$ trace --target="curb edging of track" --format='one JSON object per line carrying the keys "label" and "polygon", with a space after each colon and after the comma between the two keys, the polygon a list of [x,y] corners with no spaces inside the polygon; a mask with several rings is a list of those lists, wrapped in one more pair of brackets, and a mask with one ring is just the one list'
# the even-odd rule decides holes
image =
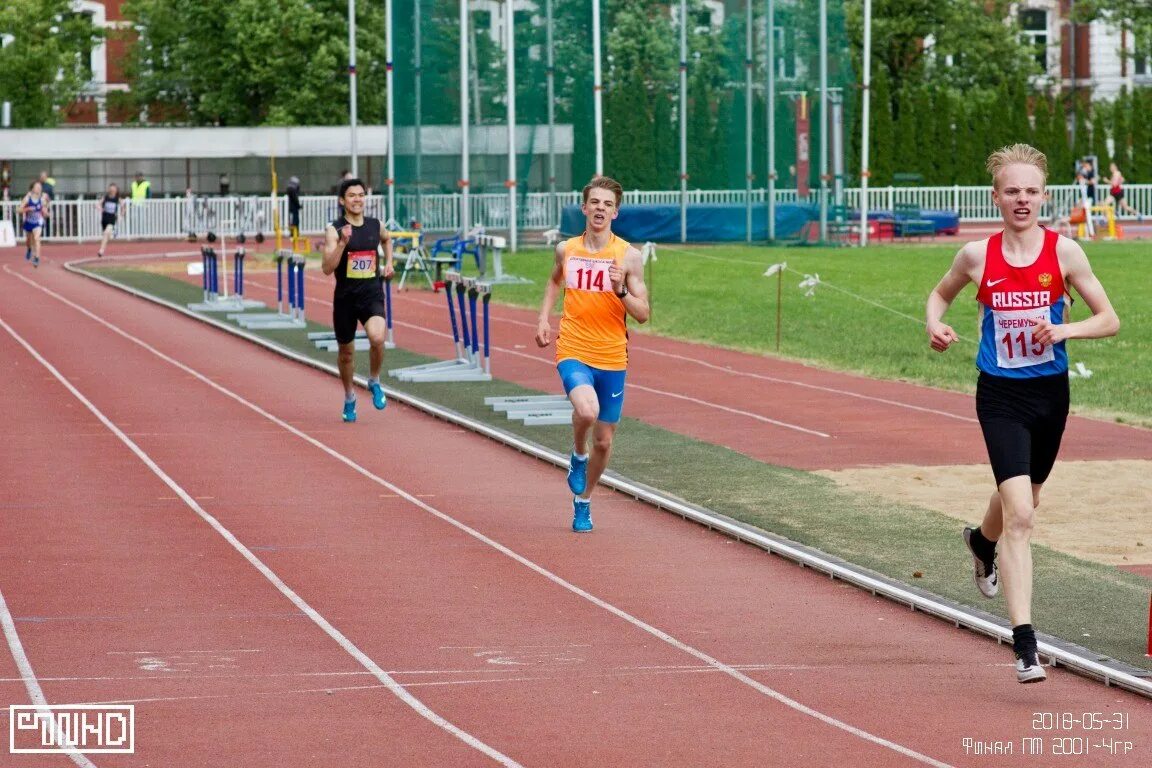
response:
{"label": "curb edging of track", "polygon": [[[1003,619],[859,567],[823,552],[769,533],[750,525],[608,471],[601,480],[602,484],[662,510],[667,511],[794,562],[921,612],[993,638],[999,643],[1011,642],[1011,629]],[[1044,636],[1038,647],[1041,654],[1050,658],[1052,662],[1100,682],[1152,698],[1152,672],[1101,656],[1081,646],[1050,636]],[[257,335],[84,269],[80,266],[96,260],[89,258],[64,263],[65,269],[185,315],[299,363],[335,376],[340,375],[336,366],[307,356]],[[435,417],[464,428],[561,468],[567,467],[568,457],[520,436],[489,425],[413,395],[384,387],[389,397]],[[358,375],[354,381],[363,388],[368,387],[365,377]],[[183,252],[152,256],[186,257]]]}

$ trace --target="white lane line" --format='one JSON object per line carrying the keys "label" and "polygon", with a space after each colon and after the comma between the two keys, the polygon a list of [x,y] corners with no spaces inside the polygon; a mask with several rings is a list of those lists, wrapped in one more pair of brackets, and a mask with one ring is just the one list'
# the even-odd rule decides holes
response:
{"label": "white lane line", "polygon": [[[696,357],[652,349],[641,345],[629,346],[630,355],[635,353],[656,355],[692,364],[729,375],[740,376],[782,385],[787,385],[879,403],[894,407],[921,412],[972,423],[978,423],[978,419],[924,406],[920,406],[834,387],[820,385],[732,368],[711,363]],[[528,322],[506,317],[492,317],[494,321],[535,329],[536,326]],[[415,303],[430,307],[436,307],[442,305],[413,297],[393,300]]]}
{"label": "white lane line", "polygon": [[[437,714],[410,693],[297,594],[228,530],[204,509],[136,444],[75,387],[28,342],[0,317],[0,325],[43,366],[110,431],[122,442],[159,478],[251,564],[289,600],[395,695],[421,716],[502,765],[520,768],[520,764],[461,729]],[[49,289],[37,286],[47,293],[69,304],[70,302]],[[90,315],[127,338],[127,334],[93,315]],[[185,369],[202,380],[211,383],[208,378],[190,369]],[[92,314],[76,305],[71,305],[87,314]],[[141,343],[149,351],[157,351]]]}
{"label": "white lane line", "polygon": [[[14,621],[1,591],[0,593],[0,623],[17,668],[32,703],[46,709],[49,705],[17,633]],[[88,758],[73,747],[63,747],[62,749],[79,768],[98,768]],[[55,734],[57,743],[64,742],[63,735],[58,732]]]}
{"label": "white lane line", "polygon": [[[364,477],[388,489],[410,503],[542,576],[555,584],[658,639],[766,696],[794,710],[862,739],[936,768],[952,768],[949,765],[820,712],[750,677],[739,670],[680,640],[594,595],[425,502],[416,496],[375,474],[348,457],[185,364],[171,357],[65,297],[30,280],[25,280],[31,285],[71,307],[249,409],[320,450]],[[230,539],[254,564],[261,562],[228,533]],[[368,658],[363,657],[379,671],[378,679],[387,679],[397,690],[402,688]],[[201,511],[201,515],[224,531],[223,527],[206,513]],[[271,578],[277,577],[261,563],[259,567]],[[62,383],[72,389],[64,379],[55,373]],[[307,606],[297,596],[300,606]],[[180,488],[171,482],[169,487]]]}
{"label": "white lane line", "polygon": [[[822,438],[831,438],[829,434],[770,418],[762,415],[673,392],[644,386],[628,382],[625,387],[670,398],[689,402],[709,408],[734,414],[779,427]],[[550,359],[516,350],[504,348],[493,345],[491,350],[528,359],[554,369],[555,363]],[[394,326],[415,330],[443,338],[452,339],[451,334],[400,321],[394,321]],[[331,307],[332,303],[322,299],[306,296],[306,300]],[[271,286],[248,280],[249,285],[271,289]]]}

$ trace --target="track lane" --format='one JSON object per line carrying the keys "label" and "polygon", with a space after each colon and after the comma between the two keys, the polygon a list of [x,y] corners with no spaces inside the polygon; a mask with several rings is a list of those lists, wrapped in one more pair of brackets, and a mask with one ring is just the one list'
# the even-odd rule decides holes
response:
{"label": "track lane", "polygon": [[[603,507],[610,515],[612,539],[595,538],[591,553],[587,551],[589,545],[582,543],[573,545],[571,536],[557,535],[556,513],[546,511],[542,514],[537,514],[541,493],[549,495],[548,489],[562,483],[555,471],[547,471],[547,484],[521,494],[514,492],[506,499],[501,494],[501,506],[482,505],[477,510],[476,495],[466,490],[454,495],[442,489],[462,486],[466,489],[480,487],[491,480],[490,468],[469,462],[433,461],[420,467],[443,485],[433,482],[421,489],[442,498],[447,494],[453,501],[454,513],[464,516],[489,530],[507,531],[509,536],[518,536],[524,540],[523,547],[544,547],[541,551],[553,559],[571,559],[575,547],[582,547],[585,555],[594,553],[599,575],[601,561],[608,555],[604,571],[609,576],[606,582],[597,584],[596,592],[614,596],[610,599],[664,626],[677,626],[676,635],[694,637],[693,631],[713,642],[732,636],[738,636],[731,655],[719,654],[722,658],[735,659],[741,653],[752,659],[758,658],[749,649],[763,649],[764,637],[772,637],[783,648],[789,648],[787,639],[767,632],[770,628],[780,626],[775,610],[782,610],[786,617],[793,608],[776,595],[767,616],[759,615],[756,621],[731,627],[733,615],[745,618],[740,611],[740,599],[747,596],[749,580],[759,586],[763,586],[765,573],[743,573],[732,579],[721,579],[716,589],[737,599],[736,607],[727,603],[721,608],[715,607],[716,594],[709,589],[684,589],[685,554],[690,553],[693,568],[687,569],[688,574],[702,571],[697,561],[698,542],[690,546],[678,540],[681,534],[675,534],[670,542],[661,542],[670,548],[646,546],[641,540],[655,531],[662,531],[670,521],[684,529],[684,524],[672,521],[659,514],[627,502],[618,506],[616,497],[606,497]],[[435,457],[437,447],[443,453],[442,435],[433,433],[447,430],[450,435],[456,433],[445,425],[436,424],[434,429],[404,434],[403,439],[406,454]],[[788,683],[790,678],[796,683],[801,697],[812,695],[814,684],[827,686],[827,673],[819,665],[806,676],[802,675],[804,666],[813,667],[802,663],[794,665],[802,669],[789,669],[778,674]],[[355,435],[357,439],[350,440],[349,450],[357,452],[365,462],[379,461],[380,451],[393,446],[389,441],[372,440],[373,445],[364,446],[363,433]],[[686,530],[722,544],[721,553],[733,546],[751,552],[756,559],[755,568],[762,566],[764,561],[775,562],[759,553],[706,533],[692,526],[687,526]],[[832,697],[836,706],[842,706],[855,717],[861,714],[859,703],[854,697],[858,692],[867,698],[868,690],[853,692],[852,702],[843,701],[841,693]],[[586,558],[577,557],[575,563],[561,563],[566,568],[558,571],[562,574],[574,567],[573,581],[588,580],[587,566],[579,564]],[[900,691],[909,690],[916,702],[924,701],[924,694],[915,690],[924,682],[913,675],[911,680],[896,686]],[[907,656],[931,658],[933,648],[940,649],[940,644],[932,645],[926,639],[924,648],[904,649]],[[806,631],[803,637],[794,639],[794,649],[797,655],[812,655],[807,652],[813,637]],[[753,615],[765,613],[764,595],[758,588],[755,592],[757,598],[749,603]],[[701,616],[715,616],[720,622],[727,621],[722,632],[717,632],[716,627],[705,624],[702,629],[699,623]],[[1002,667],[997,669],[977,670],[988,674],[987,681],[1003,680],[1007,670]],[[890,730],[894,727],[891,716],[881,709],[876,711],[881,726]],[[318,397],[332,397],[329,393],[338,388],[329,380],[317,389]],[[331,431],[334,437],[342,438],[356,434],[340,425]],[[723,573],[733,568],[726,555],[720,555],[718,572]],[[880,662],[876,661],[873,666],[867,666],[867,675],[885,675]],[[529,467],[535,468],[535,472],[525,472],[523,476],[538,474],[540,465],[522,457],[515,457]],[[956,671],[956,676],[968,681],[971,676],[967,665],[961,664]],[[878,604],[894,618],[905,612],[883,603]],[[1003,663],[1003,654],[990,654],[983,663]],[[638,553],[648,567],[634,575]],[[139,302],[127,302],[133,306],[128,315],[146,314],[138,309],[142,306]],[[668,561],[657,554],[666,551],[675,552],[681,556]],[[963,645],[982,647],[988,645],[965,637]],[[896,630],[891,641],[901,648],[903,641],[902,635]],[[904,728],[915,737],[920,728],[897,724],[897,728]],[[275,399],[282,394],[278,392],[261,391],[261,396]],[[843,635],[844,628],[831,622],[826,627]],[[876,683],[873,679],[860,685],[874,692]],[[205,356],[205,364],[210,366],[219,362],[210,354]],[[803,585],[813,580],[808,573],[798,577]],[[232,371],[232,377],[253,378],[241,371]],[[848,607],[848,613],[854,616],[861,606]],[[782,577],[774,572],[769,575],[768,581],[778,580]],[[660,576],[654,577],[647,569],[657,567]],[[750,634],[740,631],[745,625],[755,629]],[[615,543],[628,545],[617,553]],[[694,587],[698,586],[695,579],[689,579],[689,584]],[[627,585],[619,590],[615,589],[621,581]],[[523,514],[529,514],[526,530]],[[627,541],[617,541],[616,536],[625,536]],[[885,686],[892,686],[895,681],[885,680]],[[922,617],[913,617],[913,621],[927,621]],[[784,625],[789,632],[795,630],[794,626]],[[526,503],[530,505],[526,513],[521,505]],[[266,382],[271,372],[260,377]],[[675,595],[676,599],[670,603],[668,595]],[[1086,683],[1062,676],[1081,685]],[[634,519],[641,521],[638,525],[630,525]],[[818,624],[814,629],[823,629],[826,625]],[[331,408],[323,408],[323,413],[327,415]],[[771,652],[775,655],[777,647],[771,646]],[[158,335],[163,339],[166,335],[162,330]],[[373,431],[372,437],[384,437]],[[821,579],[815,579],[817,584],[825,584]],[[522,475],[515,472],[518,482]],[[507,510],[513,514],[498,514]],[[621,670],[617,674],[632,674]],[[680,604],[682,597],[688,605]],[[375,415],[369,412],[364,419]],[[550,493],[562,497],[554,490]],[[510,509],[505,510],[505,500]],[[842,618],[839,613],[833,613],[838,618]],[[822,663],[832,663],[823,658]],[[249,350],[250,355],[259,354]],[[782,588],[786,595],[789,589]],[[795,680],[798,675],[804,679]],[[619,517],[617,511],[624,512]],[[928,622],[932,627],[936,622]],[[498,647],[489,650],[502,650]]]}

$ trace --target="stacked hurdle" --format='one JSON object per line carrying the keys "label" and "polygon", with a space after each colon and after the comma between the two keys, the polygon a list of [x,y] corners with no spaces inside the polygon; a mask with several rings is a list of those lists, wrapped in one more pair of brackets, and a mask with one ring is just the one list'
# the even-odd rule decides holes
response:
{"label": "stacked hurdle", "polygon": [[[277,270],[277,312],[256,314],[242,313],[229,315],[229,319],[233,319],[243,327],[255,330],[268,330],[302,328],[306,326],[304,307],[304,275],[305,257],[286,249],[276,251],[275,258]],[[284,311],[284,273],[287,272],[288,313]],[[243,275],[242,265],[239,273]]]}
{"label": "stacked hurdle", "polygon": [[528,426],[537,426],[571,424],[573,408],[566,395],[544,395],[542,396],[521,396],[487,397],[484,400],[485,405],[492,407],[495,412],[504,412],[509,420],[517,420]]}
{"label": "stacked hurdle", "polygon": [[[386,330],[385,349],[395,349],[393,334],[392,285],[392,277],[383,278],[384,285]],[[336,340],[334,331],[308,332],[308,337],[318,349],[322,349],[331,352],[337,352],[339,346]],[[363,351],[371,348],[365,331],[358,331],[354,338],[354,350]]]}
{"label": "stacked hurdle", "polygon": [[204,296],[202,302],[187,305],[190,310],[204,312],[242,312],[247,309],[261,308],[265,306],[262,302],[244,299],[243,294],[243,262],[247,254],[242,247],[234,252],[234,280],[233,295],[228,297],[226,289],[221,295],[219,268],[220,256],[212,246],[201,247],[202,265],[202,284]]}
{"label": "stacked hurdle", "polygon": [[[457,272],[445,272],[445,292],[454,345],[454,358],[446,361],[391,370],[388,374],[402,381],[429,382],[491,381],[489,308],[491,295],[491,284],[463,277]],[[480,352],[477,304],[482,303],[483,357]],[[459,324],[456,310],[457,304],[459,309]]]}

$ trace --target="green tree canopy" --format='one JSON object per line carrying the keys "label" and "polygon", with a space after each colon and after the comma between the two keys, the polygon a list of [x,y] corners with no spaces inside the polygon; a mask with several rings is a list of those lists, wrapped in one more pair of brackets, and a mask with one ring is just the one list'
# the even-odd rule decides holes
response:
{"label": "green tree canopy", "polygon": [[[135,23],[139,36],[132,47],[127,68],[134,87],[132,92],[139,107],[158,107],[176,120],[196,125],[231,125],[292,124],[335,125],[347,122],[348,84],[346,65],[348,60],[347,3],[343,0],[198,0],[192,3],[169,0],[130,0],[123,6],[124,15]],[[382,4],[359,3],[357,25],[358,109],[360,120],[368,123],[384,121],[384,29]]]}
{"label": "green tree canopy", "polygon": [[100,38],[100,33],[86,16],[73,12],[69,0],[3,0],[0,4],[0,100],[12,103],[12,127],[29,128],[52,126],[60,121],[64,109],[81,95],[91,76],[87,57],[92,47]]}

